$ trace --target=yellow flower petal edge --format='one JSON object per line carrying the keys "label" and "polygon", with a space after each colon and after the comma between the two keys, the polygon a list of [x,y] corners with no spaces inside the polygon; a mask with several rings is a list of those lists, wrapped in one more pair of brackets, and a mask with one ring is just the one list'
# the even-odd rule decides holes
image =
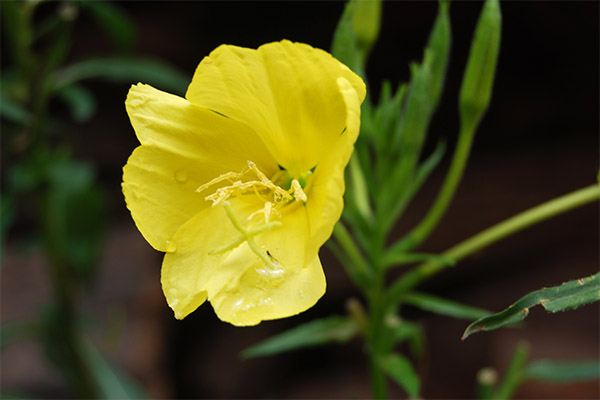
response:
{"label": "yellow flower petal edge", "polygon": [[255,325],[262,321],[292,316],[312,307],[325,292],[326,282],[318,253],[343,211],[344,169],[350,158],[360,127],[360,106],[365,96],[365,86],[361,79],[328,53],[304,44],[285,41],[264,44],[256,50],[227,45],[220,46],[202,60],[183,99],[142,84],[132,86],[126,101],[126,109],[141,145],[135,149],[124,168],[123,189],[127,205],[140,232],[155,249],[166,252],[162,267],[161,280],[167,302],[179,320],[208,300],[221,320],[240,326]]}

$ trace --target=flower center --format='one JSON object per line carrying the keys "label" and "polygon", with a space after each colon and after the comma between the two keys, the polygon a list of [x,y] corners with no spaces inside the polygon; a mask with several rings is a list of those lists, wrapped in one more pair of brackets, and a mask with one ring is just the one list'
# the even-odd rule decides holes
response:
{"label": "flower center", "polygon": [[[196,191],[201,193],[211,186],[223,182],[229,182],[229,184],[218,188],[213,194],[206,196],[205,200],[213,202],[213,207],[220,204],[233,196],[245,201],[252,201],[259,200],[263,207],[250,215],[249,220],[259,214],[263,214],[267,225],[272,217],[280,217],[283,209],[293,203],[305,203],[308,199],[304,190],[308,190],[312,179],[312,170],[298,176],[292,176],[286,169],[281,169],[270,179],[251,161],[247,161],[247,167],[239,172],[227,172],[199,187]],[[254,179],[242,181],[245,175],[254,175]]]}
{"label": "flower center", "polygon": [[[283,225],[280,221],[270,221],[274,218],[280,219],[283,212],[290,212],[298,206],[305,203],[308,199],[306,192],[310,189],[312,181],[312,170],[295,176],[282,168],[270,179],[251,161],[247,161],[247,167],[239,172],[228,172],[219,176],[199,187],[196,191],[201,192],[216,184],[227,182],[213,193],[204,198],[208,201],[212,201],[212,206],[222,205],[228,217],[240,235],[229,243],[219,248],[212,250],[209,254],[220,254],[235,248],[246,241],[250,248],[265,264],[272,271],[281,271],[281,265],[267,250],[258,248],[254,240],[254,236]],[[232,196],[241,200],[259,205],[256,210],[249,215],[245,224],[238,218],[229,201]],[[264,224],[259,223],[252,223],[252,219],[262,214],[264,218]]]}

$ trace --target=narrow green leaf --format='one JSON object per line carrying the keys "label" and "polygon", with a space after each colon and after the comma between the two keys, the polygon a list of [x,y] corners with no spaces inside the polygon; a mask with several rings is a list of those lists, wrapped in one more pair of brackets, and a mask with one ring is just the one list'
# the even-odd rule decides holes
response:
{"label": "narrow green leaf", "polygon": [[334,316],[326,318],[314,320],[267,339],[262,342],[242,351],[241,356],[246,359],[255,357],[271,355],[307,347],[312,347],[334,342],[335,343],[345,343],[354,337],[358,332],[358,327],[355,321],[346,317],[338,316]]}
{"label": "narrow green leaf", "polygon": [[559,286],[542,289],[531,293],[523,297],[515,303],[503,311],[499,313],[477,320],[468,326],[463,335],[463,340],[473,333],[483,330],[486,331],[493,330],[523,320],[528,314],[530,308],[537,305],[542,305],[548,312],[555,312],[570,309],[575,309],[583,305],[600,300],[600,272],[593,276],[564,283]]}
{"label": "narrow green leaf", "polygon": [[600,360],[584,361],[567,361],[539,360],[528,364],[525,370],[525,375],[526,379],[531,380],[545,381],[551,383],[567,383],[599,380],[600,376]]}
{"label": "narrow green leaf", "polygon": [[30,121],[32,117],[30,112],[27,110],[20,104],[12,100],[4,91],[0,91],[0,116],[8,121],[21,125],[27,125]]}
{"label": "narrow green leaf", "polygon": [[108,399],[143,399],[147,398],[139,385],[121,371],[107,362],[94,345],[88,340],[83,342],[82,350],[87,363],[91,369],[90,371],[94,377],[99,387],[99,391],[101,398]]}
{"label": "narrow green leaf", "polygon": [[392,353],[381,360],[381,365],[387,374],[395,381],[412,397],[418,396],[420,389],[420,383],[419,378],[408,359],[398,354]]}
{"label": "narrow green leaf", "polygon": [[502,379],[492,397],[493,399],[502,400],[507,400],[511,398],[514,393],[523,382],[524,378],[525,365],[529,354],[529,347],[527,343],[522,342],[517,344],[512,358]]}
{"label": "narrow green leaf", "polygon": [[159,60],[137,57],[108,57],[102,58],[89,59],[75,63],[55,73],[55,88],[59,89],[84,79],[102,79],[118,83],[132,83],[143,82],[180,95],[184,94],[190,81],[190,77],[171,66]]}
{"label": "narrow green leaf", "polygon": [[90,165],[68,159],[61,161],[55,161],[46,167],[48,175],[48,188],[43,202],[44,212],[44,228],[48,248],[54,257],[74,268],[72,272],[84,279],[91,279],[95,264],[100,252],[100,247],[105,220],[104,219],[105,211],[103,195],[99,188],[95,186],[95,173]]}
{"label": "narrow green leaf", "polygon": [[58,97],[68,105],[70,109],[71,115],[76,122],[84,122],[90,119],[96,111],[96,102],[92,93],[81,85],[73,84],[65,87],[57,93]]}
{"label": "narrow green leaf", "polygon": [[417,324],[408,320],[400,319],[397,324],[397,326],[394,330],[392,340],[393,344],[407,342],[410,350],[415,357],[420,357],[423,353],[425,346],[425,335],[423,329]]}
{"label": "narrow green leaf", "polygon": [[459,319],[466,319],[470,320],[491,315],[489,311],[434,296],[422,293],[412,292],[403,297],[404,302],[430,312]]}
{"label": "narrow green leaf", "polygon": [[351,198],[358,212],[367,223],[371,223],[373,218],[373,212],[370,203],[367,185],[364,174],[362,170],[361,165],[358,159],[358,153],[354,153],[351,158],[349,167],[351,179],[351,190],[347,193],[351,195]]}
{"label": "narrow green leaf", "polygon": [[436,254],[426,253],[406,253],[393,247],[383,255],[383,261],[384,267],[387,268],[394,266],[398,266],[416,262],[435,261],[440,262],[448,266],[454,266],[455,264],[454,260]]}
{"label": "narrow green leaf", "polygon": [[126,13],[113,2],[101,1],[87,1],[85,0],[78,3],[83,9],[89,12],[99,25],[109,36],[118,49],[123,50],[131,49],[135,40],[135,27],[133,22]]}

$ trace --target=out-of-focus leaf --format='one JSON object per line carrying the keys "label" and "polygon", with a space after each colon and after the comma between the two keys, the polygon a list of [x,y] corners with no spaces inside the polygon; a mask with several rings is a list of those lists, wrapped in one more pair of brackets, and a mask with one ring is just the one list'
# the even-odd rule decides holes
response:
{"label": "out-of-focus leaf", "polygon": [[104,201],[102,193],[95,185],[95,174],[89,165],[69,160],[48,166],[48,180],[49,186],[44,203],[44,223],[45,235],[52,254],[77,269],[77,273],[84,278],[91,277],[93,265],[99,254],[100,245],[104,224]]}
{"label": "out-of-focus leaf", "polygon": [[393,344],[400,343],[405,341],[408,343],[410,350],[415,357],[420,357],[422,354],[425,347],[425,335],[423,329],[416,323],[405,320],[399,320],[397,327],[393,331]]}
{"label": "out-of-focus leaf", "polygon": [[68,105],[73,119],[78,122],[84,122],[90,119],[94,114],[96,110],[96,102],[92,93],[84,87],[80,85],[73,84],[63,88],[57,93],[58,97]]}
{"label": "out-of-focus leaf", "polygon": [[403,298],[404,302],[430,312],[459,319],[466,319],[470,320],[491,315],[491,312],[479,308],[466,305],[456,302],[423,293],[412,292],[407,294]]}
{"label": "out-of-focus leaf", "polygon": [[358,332],[358,327],[355,321],[349,318],[340,316],[334,316],[326,318],[314,320],[296,327],[290,330],[267,339],[262,342],[244,350],[241,354],[243,358],[248,358],[271,355],[307,347],[312,347],[334,342],[339,343],[345,343],[355,336]]}
{"label": "out-of-focus leaf", "polygon": [[[11,192],[6,192],[0,193],[0,265],[1,267],[4,257],[5,248],[6,240],[6,236],[14,220],[15,216],[15,211],[14,198]],[[0,336],[0,341],[2,340]]]}
{"label": "out-of-focus leaf", "polygon": [[85,340],[82,347],[87,363],[91,368],[91,372],[99,386],[99,393],[102,399],[143,399],[147,398],[140,386],[134,381],[117,368],[113,366],[102,356],[98,350],[89,340]]}
{"label": "out-of-focus leaf", "polygon": [[426,253],[408,253],[400,251],[393,247],[384,254],[383,261],[384,268],[418,262],[431,261],[433,260],[449,266],[454,266],[455,264],[454,260],[448,258],[441,255]]}
{"label": "out-of-focus leaf", "polygon": [[332,55],[359,75],[364,79],[364,72],[360,57],[360,52],[354,30],[353,23],[354,14],[356,9],[356,1],[348,1],[345,5],[344,10],[334,33],[332,44]]}
{"label": "out-of-focus leaf", "polygon": [[[418,192],[429,176],[442,159],[446,147],[444,142],[440,141],[431,155],[427,156],[429,157],[419,165],[413,177],[410,185],[404,192],[399,194],[399,197],[390,214],[392,217],[391,219],[397,220],[401,215],[410,202]],[[449,260],[451,264],[453,264],[453,260]],[[400,250],[404,253],[406,251]]]}
{"label": "out-of-focus leaf", "polygon": [[529,344],[522,342],[517,344],[511,360],[502,379],[493,394],[492,399],[505,400],[511,399],[514,393],[523,382],[525,366],[529,353]]}
{"label": "out-of-focus leaf", "polygon": [[420,381],[412,365],[408,359],[398,354],[393,353],[383,358],[380,363],[386,373],[395,381],[412,397],[418,396],[420,389]]}
{"label": "out-of-focus leaf", "polygon": [[574,309],[586,304],[600,300],[600,272],[590,277],[567,282],[559,286],[542,289],[531,293],[523,297],[515,303],[503,311],[499,313],[477,320],[468,326],[463,335],[463,339],[467,338],[471,334],[482,330],[486,331],[493,330],[523,320],[528,314],[530,308],[539,304],[543,306],[549,312],[556,312],[570,309]]}
{"label": "out-of-focus leaf", "polygon": [[90,1],[84,0],[77,3],[86,11],[88,11],[98,24],[110,37],[113,42],[119,50],[125,50],[129,49],[133,46],[135,39],[135,27],[133,22],[125,12],[115,3],[106,1]]}
{"label": "out-of-focus leaf", "polygon": [[600,360],[586,361],[567,361],[539,360],[528,364],[525,370],[525,379],[532,380],[545,381],[551,383],[566,383],[588,381],[598,380],[600,377]]}
{"label": "out-of-focus leaf", "polygon": [[365,177],[359,160],[358,159],[358,153],[354,153],[351,158],[349,167],[351,180],[350,181],[350,190],[347,192],[350,196],[354,205],[361,216],[368,223],[372,223],[373,213],[369,198],[369,194]]}
{"label": "out-of-focus leaf", "polygon": [[14,101],[2,90],[0,93],[0,116],[10,122],[22,125],[27,125],[31,119],[31,113],[18,103]]}
{"label": "out-of-focus leaf", "polygon": [[30,396],[22,394],[18,394],[13,392],[5,391],[4,390],[0,392],[0,399],[11,400],[28,400],[32,398],[34,396]]}
{"label": "out-of-focus leaf", "polygon": [[7,323],[3,323],[0,329],[0,349],[4,349],[9,344],[18,340],[34,338],[42,336],[42,328],[38,322],[9,322]]}
{"label": "out-of-focus leaf", "polygon": [[119,83],[143,82],[174,93],[180,95],[184,94],[191,79],[188,75],[182,73],[175,68],[159,60],[139,57],[104,57],[84,60],[70,65],[59,71],[55,74],[55,88],[59,89],[84,79],[101,79]]}

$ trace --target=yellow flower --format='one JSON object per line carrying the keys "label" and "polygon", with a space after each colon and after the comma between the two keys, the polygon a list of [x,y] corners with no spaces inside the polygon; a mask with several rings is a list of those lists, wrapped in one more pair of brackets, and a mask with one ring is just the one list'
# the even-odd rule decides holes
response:
{"label": "yellow flower", "polygon": [[263,45],[256,50],[222,44],[200,62],[184,99],[141,84],[131,86],[126,102],[126,109],[141,145],[135,149],[124,168],[123,189],[127,205],[140,232],[155,249],[165,252],[161,280],[166,300],[178,319],[182,319],[208,299],[220,319],[235,325],[255,325],[261,321],[295,315],[313,306],[324,293],[326,285],[318,251],[331,234],[343,208],[344,171],[359,131],[361,103],[365,95],[365,85],[359,77],[327,53],[304,44],[283,41]]}

